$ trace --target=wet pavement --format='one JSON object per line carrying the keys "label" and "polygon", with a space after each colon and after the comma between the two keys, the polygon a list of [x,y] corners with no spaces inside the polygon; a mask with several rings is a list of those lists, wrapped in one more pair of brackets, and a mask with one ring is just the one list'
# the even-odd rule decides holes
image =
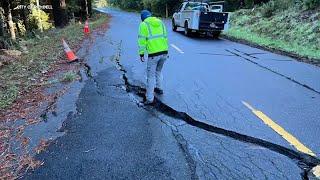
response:
{"label": "wet pavement", "polygon": [[[169,31],[170,51],[170,58],[166,63],[164,69],[164,96],[157,96],[157,103],[151,107],[142,107],[137,103],[140,99],[145,85],[146,63],[141,63],[137,54],[137,32],[140,19],[138,14],[109,9],[102,9],[112,16],[109,29],[103,37],[99,37],[87,53],[83,48],[79,53],[87,62],[87,76],[77,88],[80,93],[76,101],[76,109],[68,117],[60,130],[64,135],[56,139],[45,153],[39,154],[37,158],[44,161],[44,166],[28,174],[24,179],[303,179],[310,168],[320,162],[316,157],[311,157],[299,151],[256,116],[242,102],[246,102],[266,114],[274,121],[312,150],[316,155],[320,155],[319,129],[320,105],[320,69],[311,65],[301,63],[289,58],[221,39],[195,38],[188,38],[179,33]],[[170,29],[170,21],[165,21]]]}
{"label": "wet pavement", "polygon": [[[194,117],[215,125],[272,141],[288,147],[291,146],[257,119],[241,102],[246,101],[269,116],[288,131],[293,134],[307,146],[318,154],[320,153],[320,143],[316,140],[320,133],[317,126],[320,115],[320,94],[315,91],[319,91],[320,75],[320,69],[314,66],[294,61],[287,65],[284,71],[283,61],[276,61],[271,65],[261,63],[257,65],[241,57],[235,55],[229,52],[239,53],[235,49],[248,53],[264,53],[264,60],[268,60],[267,58],[280,60],[289,58],[221,39],[215,40],[204,38],[188,38],[179,33],[169,32],[169,42],[180,48],[184,53],[180,53],[173,48],[170,49],[170,57],[164,69],[165,85],[164,89],[166,93],[162,98],[165,103],[182,111],[187,112]],[[112,11],[113,18],[112,27],[109,32],[115,42],[122,42],[122,48],[126,50],[122,52],[122,63],[128,72],[129,81],[140,84],[145,82],[145,70],[146,64],[141,64],[134,55],[137,50],[136,43],[137,25],[139,21],[139,15]],[[168,20],[166,26],[171,27]],[[277,68],[274,68],[275,62],[277,62]],[[307,89],[304,85],[315,90]],[[259,60],[249,59],[255,62]],[[301,64],[298,69],[297,64]]]}
{"label": "wet pavement", "polygon": [[33,173],[25,177],[25,179],[159,179],[169,179],[176,178],[190,179],[189,169],[188,165],[173,136],[170,128],[160,125],[161,121],[146,111],[138,107],[134,101],[132,101],[128,93],[119,86],[122,84],[119,71],[114,67],[109,67],[100,73],[95,79],[88,80],[79,97],[77,104],[77,113],[66,120],[61,130],[66,134],[59,138],[50,146],[46,152],[39,155],[37,159],[44,161],[44,165]]}

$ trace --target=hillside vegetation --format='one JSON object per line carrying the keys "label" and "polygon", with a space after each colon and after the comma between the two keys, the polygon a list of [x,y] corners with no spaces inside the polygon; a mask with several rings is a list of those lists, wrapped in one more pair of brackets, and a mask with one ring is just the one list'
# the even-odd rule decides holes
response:
{"label": "hillside vegetation", "polygon": [[38,86],[40,80],[47,76],[48,71],[53,70],[54,66],[61,58],[64,52],[62,47],[61,38],[65,38],[68,42],[71,48],[77,47],[80,42],[84,39],[83,26],[78,23],[89,18],[92,30],[108,22],[109,17],[99,13],[93,13],[92,6],[106,6],[106,0],[60,0],[52,1],[52,5],[45,0],[30,0],[26,1],[18,0],[1,0],[0,3],[0,117],[2,112],[13,104],[18,99],[29,93]]}
{"label": "hillside vegetation", "polygon": [[272,0],[272,1],[252,9],[242,9],[237,11],[232,14],[231,23],[231,28],[227,35],[227,36],[248,41],[251,43],[286,52],[302,57],[320,60],[320,0],[306,0],[302,1],[292,0]]}

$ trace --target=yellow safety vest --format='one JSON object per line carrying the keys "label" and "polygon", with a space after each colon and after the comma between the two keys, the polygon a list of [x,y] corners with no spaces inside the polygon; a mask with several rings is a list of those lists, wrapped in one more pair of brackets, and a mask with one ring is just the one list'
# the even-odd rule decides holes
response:
{"label": "yellow safety vest", "polygon": [[139,45],[139,52],[140,56],[142,56],[146,53],[147,53],[149,57],[155,56],[168,53],[168,44],[167,31],[165,26],[161,20],[155,17],[150,17],[146,19],[140,24],[139,31],[138,43]]}

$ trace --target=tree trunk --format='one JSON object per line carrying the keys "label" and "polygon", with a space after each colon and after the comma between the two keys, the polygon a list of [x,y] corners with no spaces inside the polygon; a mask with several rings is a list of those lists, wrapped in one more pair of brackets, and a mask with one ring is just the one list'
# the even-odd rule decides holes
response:
{"label": "tree trunk", "polygon": [[53,9],[54,23],[56,27],[63,27],[67,25],[69,21],[67,13],[66,5],[65,0],[53,0],[52,3]]}
{"label": "tree trunk", "polygon": [[244,8],[245,6],[245,1],[244,0],[240,0],[239,4],[239,8]]}
{"label": "tree trunk", "polygon": [[1,6],[0,9],[0,36],[4,36],[4,16]]}
{"label": "tree trunk", "polygon": [[83,0],[79,1],[79,5],[81,8],[80,13],[81,18],[88,19],[92,14],[92,9],[91,0]]}
{"label": "tree trunk", "polygon": [[85,7],[86,15],[86,19],[90,18],[89,17],[89,11],[88,4],[88,0],[85,0]]}
{"label": "tree trunk", "polygon": [[[24,26],[26,27],[24,28],[28,31],[29,30],[29,26],[27,17],[28,15],[27,14],[27,10],[24,8],[20,10],[20,16],[22,17]],[[27,6],[25,5],[27,5],[25,0],[23,0],[21,1],[21,5]]]}
{"label": "tree trunk", "polygon": [[8,2],[8,15],[7,20],[8,18],[8,24],[11,37],[12,40],[16,40],[16,36],[14,26],[14,22],[13,24],[11,9],[10,2],[6,1]]}
{"label": "tree trunk", "polygon": [[38,27],[41,33],[42,32],[43,32],[42,20],[41,19],[40,6],[39,8],[40,4],[39,0],[36,0],[36,3],[38,11],[37,10],[38,14],[39,18],[38,16],[39,20],[38,23]]}
{"label": "tree trunk", "polygon": [[92,1],[91,0],[87,0],[88,2],[88,11],[90,17],[92,14]]}
{"label": "tree trunk", "polygon": [[166,17],[167,19],[169,15],[168,8],[168,3],[166,3]]}

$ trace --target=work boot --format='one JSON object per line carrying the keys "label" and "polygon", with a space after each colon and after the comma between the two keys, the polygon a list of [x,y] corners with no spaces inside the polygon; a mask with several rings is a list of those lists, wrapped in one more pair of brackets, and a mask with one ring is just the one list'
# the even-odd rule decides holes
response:
{"label": "work boot", "polygon": [[145,98],[144,96],[143,101],[142,103],[147,106],[150,105],[151,105],[155,102],[154,101],[150,101],[146,99],[146,96]]}
{"label": "work boot", "polygon": [[149,106],[153,105],[154,101],[145,100],[143,103],[145,106]]}
{"label": "work boot", "polygon": [[155,92],[158,94],[162,95],[164,93],[162,89],[158,88],[155,88]]}

